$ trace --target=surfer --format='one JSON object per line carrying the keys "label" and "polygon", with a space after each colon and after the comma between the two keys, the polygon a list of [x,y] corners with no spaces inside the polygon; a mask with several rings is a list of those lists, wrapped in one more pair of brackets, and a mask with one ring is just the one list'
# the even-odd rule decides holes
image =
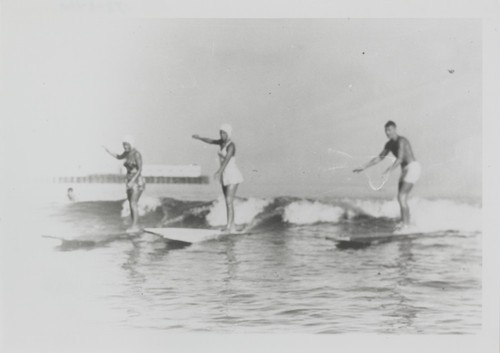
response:
{"label": "surfer", "polygon": [[126,191],[129,204],[132,221],[132,225],[126,232],[135,232],[139,230],[138,224],[138,202],[145,188],[145,181],[141,174],[142,170],[142,157],[140,152],[135,148],[133,136],[127,135],[123,137],[122,142],[124,151],[120,154],[113,153],[107,148],[103,146],[106,151],[113,157],[120,160],[125,159],[124,165],[127,171],[126,180]]}
{"label": "surfer", "polygon": [[398,135],[396,124],[392,121],[388,121],[385,125],[385,133],[389,140],[385,145],[381,153],[376,157],[372,159],[362,166],[353,170],[354,173],[358,173],[380,162],[391,152],[397,158],[393,164],[384,172],[384,176],[387,175],[400,165],[402,170],[398,186],[398,201],[400,206],[401,216],[401,224],[397,225],[397,230],[402,230],[407,228],[410,224],[410,212],[408,204],[408,196],[414,185],[418,180],[421,173],[421,168],[420,163],[416,161],[410,143],[407,138]]}
{"label": "surfer", "polygon": [[225,199],[227,214],[227,224],[224,231],[229,232],[234,232],[234,198],[239,184],[244,180],[242,175],[236,164],[235,158],[236,148],[235,144],[231,139],[232,127],[227,124],[223,124],[220,128],[220,139],[215,140],[213,139],[200,137],[199,135],[192,135],[193,138],[209,144],[219,145],[218,157],[220,162],[220,166],[213,178],[221,183],[222,188]]}

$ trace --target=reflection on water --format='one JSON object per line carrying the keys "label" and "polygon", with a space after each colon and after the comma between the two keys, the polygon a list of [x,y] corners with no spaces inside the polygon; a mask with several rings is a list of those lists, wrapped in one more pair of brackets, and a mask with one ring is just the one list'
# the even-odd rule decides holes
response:
{"label": "reflection on water", "polygon": [[[220,332],[301,332],[334,333],[350,332],[407,333],[474,332],[479,328],[480,298],[479,278],[469,278],[475,285],[463,287],[441,278],[441,286],[428,285],[441,273],[450,275],[450,268],[444,259],[454,255],[441,256],[441,262],[428,260],[443,248],[437,246],[435,251],[429,251],[428,246],[412,240],[380,244],[360,250],[338,250],[330,240],[319,237],[313,238],[299,229],[292,229],[278,234],[264,233],[223,239],[189,246],[181,243],[170,243],[159,239],[137,240],[124,252],[125,260],[121,267],[126,273],[126,281],[116,285],[124,291],[119,301],[111,296],[105,299],[112,302],[117,310],[127,310],[126,325],[161,329]],[[465,310],[450,310],[454,302],[469,303]],[[474,244],[475,238],[461,238],[462,243]],[[439,324],[444,320],[448,321],[446,328]]]}

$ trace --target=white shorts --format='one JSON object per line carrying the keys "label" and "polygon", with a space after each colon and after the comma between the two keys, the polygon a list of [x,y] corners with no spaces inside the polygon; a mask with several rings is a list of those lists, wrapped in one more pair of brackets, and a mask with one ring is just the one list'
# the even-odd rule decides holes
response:
{"label": "white shorts", "polygon": [[403,170],[401,178],[403,182],[415,184],[419,179],[421,174],[421,166],[419,162],[415,161],[410,163],[403,168]]}
{"label": "white shorts", "polygon": [[224,186],[238,184],[243,183],[244,179],[239,169],[234,161],[234,159],[231,159],[228,164],[227,164],[225,169],[222,174],[222,183]]}

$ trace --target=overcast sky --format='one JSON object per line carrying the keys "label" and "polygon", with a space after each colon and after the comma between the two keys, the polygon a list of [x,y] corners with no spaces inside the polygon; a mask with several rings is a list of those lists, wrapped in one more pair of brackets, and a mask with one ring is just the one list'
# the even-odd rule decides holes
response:
{"label": "overcast sky", "polygon": [[[388,120],[395,120],[401,133],[409,139],[424,171],[420,186],[421,190],[481,194],[481,23],[475,20],[250,20],[94,19],[74,18],[36,18],[8,20],[2,51],[7,113],[7,139],[14,152],[11,161],[21,173],[58,174],[71,173],[77,169],[90,172],[115,172],[120,164],[104,153],[101,143],[120,152],[122,134],[134,134],[146,164],[200,164],[205,175],[215,172],[215,148],[191,139],[192,133],[217,138],[219,124],[233,124],[238,162],[249,185],[285,185],[291,189],[315,185],[346,187],[366,184],[366,178],[352,178],[350,168],[380,152],[386,140],[382,126]],[[347,158],[333,151],[339,151],[355,157]]]}

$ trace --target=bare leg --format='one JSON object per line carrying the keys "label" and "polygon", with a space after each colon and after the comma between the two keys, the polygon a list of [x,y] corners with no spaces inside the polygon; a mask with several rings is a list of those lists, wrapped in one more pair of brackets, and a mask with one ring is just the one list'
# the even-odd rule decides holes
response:
{"label": "bare leg", "polygon": [[[228,209],[228,205],[227,201],[228,197],[228,186],[225,186],[221,183],[223,193],[226,205],[227,221],[229,218],[228,213],[229,213]],[[223,231],[227,231],[228,229],[227,224],[226,226],[223,230]]]}
{"label": "bare leg", "polygon": [[137,225],[139,216],[138,207],[138,202],[141,195],[142,195],[143,189],[140,188],[136,186],[132,188],[127,190],[127,194],[128,198],[132,221],[131,229],[137,229],[138,227]]}
{"label": "bare leg", "polygon": [[410,224],[410,212],[408,204],[408,196],[413,187],[413,184],[402,181],[401,180],[399,184],[398,197],[398,201],[400,205],[401,215],[401,220],[403,224],[403,226],[409,226]]}
{"label": "bare leg", "polygon": [[226,186],[222,185],[222,189],[224,197],[226,198],[227,196],[228,186]]}
{"label": "bare leg", "polygon": [[225,198],[227,213],[227,223],[226,230],[229,231],[234,231],[234,199],[238,186],[238,184],[232,184],[234,185],[230,185],[226,186]]}

